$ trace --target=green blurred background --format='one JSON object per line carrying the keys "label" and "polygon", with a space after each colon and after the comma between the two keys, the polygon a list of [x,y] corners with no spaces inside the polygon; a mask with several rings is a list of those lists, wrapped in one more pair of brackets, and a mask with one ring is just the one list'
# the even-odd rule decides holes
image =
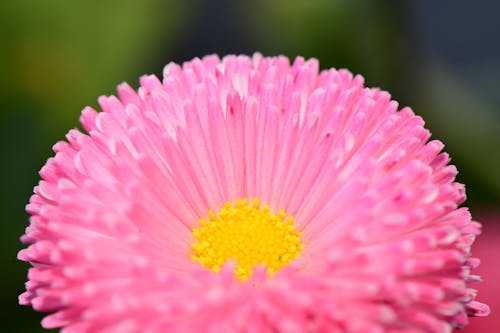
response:
{"label": "green blurred background", "polygon": [[460,172],[458,179],[467,185],[469,206],[477,216],[500,214],[500,89],[500,22],[498,18],[500,3],[495,1],[479,1],[473,5],[467,1],[338,1],[334,0],[178,1],[133,0],[107,1],[22,0],[0,2],[0,90],[2,105],[0,116],[0,140],[2,188],[0,200],[1,224],[2,294],[1,313],[5,332],[42,332],[39,323],[42,316],[29,308],[17,306],[17,297],[24,289],[28,265],[17,261],[16,254],[23,246],[18,240],[29,220],[24,208],[39,178],[37,172],[52,154],[51,148],[69,129],[77,127],[80,110],[87,105],[97,107],[96,97],[103,94],[113,94],[116,85],[125,80],[137,88],[139,76],[146,73],[160,74],[164,65],[171,61],[181,62],[210,53],[252,53],[257,50],[265,55],[283,54],[292,57],[299,55],[318,58],[322,67],[347,68],[364,76],[368,86],[377,86],[389,91],[402,106],[410,106],[425,119],[435,138],[443,140]]}

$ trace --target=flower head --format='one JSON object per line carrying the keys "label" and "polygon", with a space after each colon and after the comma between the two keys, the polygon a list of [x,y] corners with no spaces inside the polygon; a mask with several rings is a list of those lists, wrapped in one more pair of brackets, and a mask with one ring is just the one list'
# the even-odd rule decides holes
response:
{"label": "flower head", "polygon": [[118,96],[99,98],[102,113],[88,107],[82,111],[81,122],[88,134],[72,129],[65,140],[54,145],[55,154],[39,172],[42,178],[27,208],[32,217],[22,241],[30,245],[19,253],[19,259],[32,263],[25,292],[19,301],[39,311],[53,312],[41,322],[45,328],[63,327],[63,332],[446,332],[466,324],[468,315],[484,315],[489,311],[485,305],[474,301],[475,291],[468,286],[479,278],[469,273],[479,262],[470,256],[470,248],[481,226],[472,220],[467,208],[457,208],[465,200],[464,186],[453,181],[457,172],[439,141],[430,141],[423,120],[406,107],[398,111],[398,104],[384,91],[364,87],[363,78],[342,70],[319,71],[317,61],[298,58],[291,65],[286,57],[267,58],[257,54],[253,56],[204,57],[179,66],[172,63],[165,67],[163,82],[152,76],[143,76],[137,92],[124,83],[118,87]]}

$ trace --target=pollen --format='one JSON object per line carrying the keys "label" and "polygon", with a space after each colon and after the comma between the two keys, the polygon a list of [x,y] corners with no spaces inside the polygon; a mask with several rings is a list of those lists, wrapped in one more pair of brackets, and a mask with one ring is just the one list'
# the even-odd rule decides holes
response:
{"label": "pollen", "polygon": [[273,275],[277,271],[298,257],[305,246],[301,240],[302,232],[297,231],[292,216],[287,216],[283,209],[276,213],[271,212],[268,205],[261,205],[260,199],[254,199],[251,203],[245,198],[234,203],[226,202],[217,214],[209,209],[207,219],[199,219],[199,227],[192,230],[193,235],[196,240],[192,245],[192,253],[191,258],[206,268],[215,272],[220,271],[221,267],[229,260],[236,260],[235,273],[241,281],[247,280],[251,275],[255,267],[259,265],[266,267],[269,275]]}

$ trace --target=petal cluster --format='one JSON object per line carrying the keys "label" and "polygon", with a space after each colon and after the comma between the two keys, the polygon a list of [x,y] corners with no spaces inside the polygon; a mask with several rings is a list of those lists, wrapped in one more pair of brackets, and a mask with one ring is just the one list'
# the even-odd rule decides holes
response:
{"label": "petal cluster", "polygon": [[[20,259],[32,263],[21,303],[51,313],[41,322],[45,328],[62,328],[62,332],[393,332],[448,332],[467,323],[467,316],[487,314],[487,306],[474,301],[475,291],[469,285],[480,279],[469,271],[480,263],[470,255],[470,248],[481,227],[460,204],[465,200],[464,186],[455,182],[456,171],[440,141],[431,141],[423,120],[407,108],[400,109],[387,92],[364,87],[363,78],[342,70],[319,70],[318,61],[296,58],[291,64],[286,57],[267,58],[257,54],[251,58],[244,56],[209,56],[179,65],[172,63],[165,67],[161,82],[156,76],[142,76],[137,92],[125,83],[118,87],[118,97],[100,97],[101,112],[85,107],[80,119],[86,133],[73,129],[54,148],[55,154],[40,171],[41,179],[26,209],[32,216],[22,241],[29,246],[18,254]],[[248,280],[242,282],[234,275],[234,262],[229,261],[218,273],[209,271],[192,259],[193,230],[209,211],[219,209],[227,202],[257,197],[275,212],[282,210],[292,216],[306,246],[299,257],[269,278],[264,267],[257,267]]]}

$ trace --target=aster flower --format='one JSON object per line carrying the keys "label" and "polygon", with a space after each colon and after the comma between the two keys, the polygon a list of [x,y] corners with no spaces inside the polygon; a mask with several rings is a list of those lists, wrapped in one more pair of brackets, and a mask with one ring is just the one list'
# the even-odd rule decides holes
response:
{"label": "aster flower", "polygon": [[384,91],[364,87],[363,78],[335,68],[319,72],[317,61],[298,58],[291,65],[286,57],[266,58],[257,54],[250,58],[244,56],[208,57],[187,62],[181,67],[173,63],[165,66],[163,82],[152,76],[143,76],[137,93],[125,83],[118,86],[118,97],[100,97],[101,113],[87,106],[82,112],[81,122],[88,134],[73,129],[53,147],[56,153],[39,172],[42,178],[26,209],[31,215],[30,224],[21,240],[30,246],[19,252],[19,258],[33,265],[20,303],[51,313],[41,323],[46,328],[63,328],[63,332],[443,332],[466,325],[468,315],[487,315],[488,307],[474,300],[476,292],[469,285],[479,278],[469,273],[479,262],[470,256],[470,247],[481,228],[465,208],[457,207],[465,200],[464,186],[453,181],[457,172],[439,141],[430,141],[423,120],[406,107],[398,111],[398,104]]}

